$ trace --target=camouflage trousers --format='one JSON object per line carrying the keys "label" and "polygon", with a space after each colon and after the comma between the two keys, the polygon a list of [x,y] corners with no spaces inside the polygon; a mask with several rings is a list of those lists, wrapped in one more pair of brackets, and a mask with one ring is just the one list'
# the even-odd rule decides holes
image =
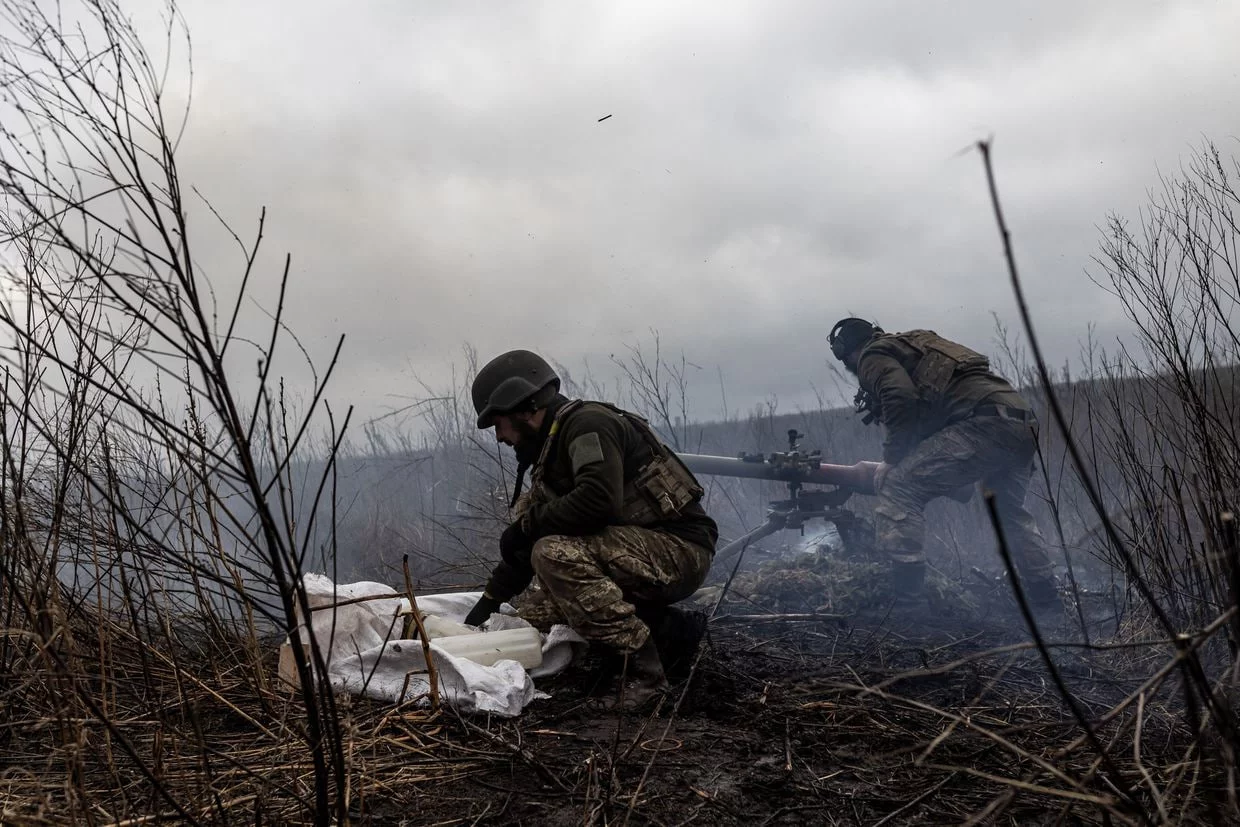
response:
{"label": "camouflage trousers", "polygon": [[1036,432],[1029,424],[997,416],[977,416],[948,426],[921,441],[910,454],[888,471],[880,486],[874,517],[877,549],[888,554],[895,564],[924,564],[923,544],[925,531],[924,510],[929,501],[964,486],[980,482],[984,489],[992,491],[1004,536],[1021,579],[1042,584],[1052,581],[1052,568],[1044,540],[1025,504],[1036,447]]}
{"label": "camouflage trousers", "polygon": [[536,615],[543,621],[564,622],[589,641],[598,641],[622,653],[633,653],[645,643],[651,631],[637,615],[635,604],[669,605],[693,594],[705,580],[713,557],[711,551],[665,533],[635,526],[609,526],[599,533],[583,536],[554,535],[541,538],[534,545],[531,559],[541,590],[530,595],[530,604],[520,612],[534,623]]}

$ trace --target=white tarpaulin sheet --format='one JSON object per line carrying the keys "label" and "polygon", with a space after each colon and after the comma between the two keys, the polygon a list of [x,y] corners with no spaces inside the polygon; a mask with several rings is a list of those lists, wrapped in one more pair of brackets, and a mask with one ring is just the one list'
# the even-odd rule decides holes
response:
{"label": "white tarpaulin sheet", "polygon": [[[401,638],[404,619],[400,613],[409,609],[409,600],[385,584],[366,581],[338,585],[324,575],[308,574],[303,580],[313,612],[308,632],[303,622],[300,633],[307,644],[311,633],[323,651],[331,684],[338,691],[393,702],[410,701],[422,697],[421,703],[428,704],[429,683],[422,642]],[[480,711],[507,717],[518,716],[532,699],[547,696],[534,688],[533,678],[551,676],[563,670],[575,656],[574,645],[584,645],[584,640],[567,626],[556,625],[543,638],[542,665],[528,671],[516,660],[500,660],[490,667],[457,657],[436,646],[433,636],[429,647],[438,673],[440,701],[463,711]],[[417,607],[424,616],[433,616],[460,623],[482,594],[478,592],[417,596]],[[506,603],[487,626],[490,631],[530,626]],[[337,605],[360,598],[378,598],[344,605]]]}

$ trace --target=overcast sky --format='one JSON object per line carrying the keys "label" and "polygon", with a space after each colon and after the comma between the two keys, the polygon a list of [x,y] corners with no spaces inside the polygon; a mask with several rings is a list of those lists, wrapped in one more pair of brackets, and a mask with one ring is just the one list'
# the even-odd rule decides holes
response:
{"label": "overcast sky", "polygon": [[[1115,303],[1085,276],[1108,210],[1134,213],[1162,170],[1171,171],[1206,137],[1233,149],[1240,130],[1240,2],[1040,1],[1028,2],[484,2],[187,0],[180,5],[193,39],[193,105],[179,157],[183,179],[196,185],[241,229],[268,207],[266,275],[274,276],[285,250],[294,256],[290,321],[316,355],[343,333],[346,348],[332,396],[370,417],[425,394],[416,377],[442,387],[468,341],[484,359],[515,346],[538,350],[578,371],[587,362],[603,379],[614,374],[607,357],[660,331],[665,351],[702,366],[690,376],[698,418],[720,415],[719,370],[733,411],[775,395],[784,410],[813,405],[813,386],[831,387],[825,335],[837,317],[854,314],[876,319],[889,330],[927,327],[985,350],[994,342],[992,315],[1017,323],[978,155],[961,149],[992,135],[999,179],[1038,327],[1056,362],[1075,354],[1091,322],[1105,341],[1126,329]],[[199,254],[218,278],[237,268],[231,251],[204,232]]]}

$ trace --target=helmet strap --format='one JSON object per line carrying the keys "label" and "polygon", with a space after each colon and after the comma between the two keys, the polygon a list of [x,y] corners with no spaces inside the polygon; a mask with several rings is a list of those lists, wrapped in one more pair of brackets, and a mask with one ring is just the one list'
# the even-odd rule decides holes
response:
{"label": "helmet strap", "polygon": [[[534,413],[547,407],[555,398],[558,391],[555,387],[549,384],[520,406],[514,413]],[[524,484],[525,476],[534,463],[528,459],[524,460],[519,459],[516,474],[513,492],[509,505],[510,510],[514,508],[521,493]],[[549,413],[544,418],[539,429],[539,445],[543,446],[549,438],[555,424],[555,418]]]}
{"label": "helmet strap", "polygon": [[529,463],[519,461],[512,495],[509,504],[509,510],[515,508],[518,500],[522,491],[526,474],[529,468]]}

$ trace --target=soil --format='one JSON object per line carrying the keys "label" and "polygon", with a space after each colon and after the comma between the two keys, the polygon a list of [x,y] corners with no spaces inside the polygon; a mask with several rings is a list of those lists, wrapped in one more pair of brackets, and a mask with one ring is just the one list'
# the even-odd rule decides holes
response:
{"label": "soil", "polygon": [[[983,824],[1122,823],[1134,815],[1087,745],[1072,743],[1081,732],[1034,648],[1019,648],[983,653],[1030,638],[1012,606],[987,606],[962,620],[931,609],[864,612],[848,619],[738,619],[736,610],[719,610],[690,680],[676,683],[658,707],[629,714],[596,712],[591,698],[604,691],[599,660],[590,657],[540,686],[551,697],[534,702],[518,720],[444,714],[446,757],[470,762],[454,779],[405,793],[400,813],[380,805],[360,810],[361,823],[418,825],[477,824],[514,825],[648,824],[775,825],[808,824],[959,824],[981,816]],[[1092,716],[1112,707],[1138,684],[1118,663],[1101,663],[1096,653],[1062,649],[1055,655],[1064,681]],[[1170,754],[1179,742],[1173,726],[1150,718],[1144,737],[1164,738]]]}

